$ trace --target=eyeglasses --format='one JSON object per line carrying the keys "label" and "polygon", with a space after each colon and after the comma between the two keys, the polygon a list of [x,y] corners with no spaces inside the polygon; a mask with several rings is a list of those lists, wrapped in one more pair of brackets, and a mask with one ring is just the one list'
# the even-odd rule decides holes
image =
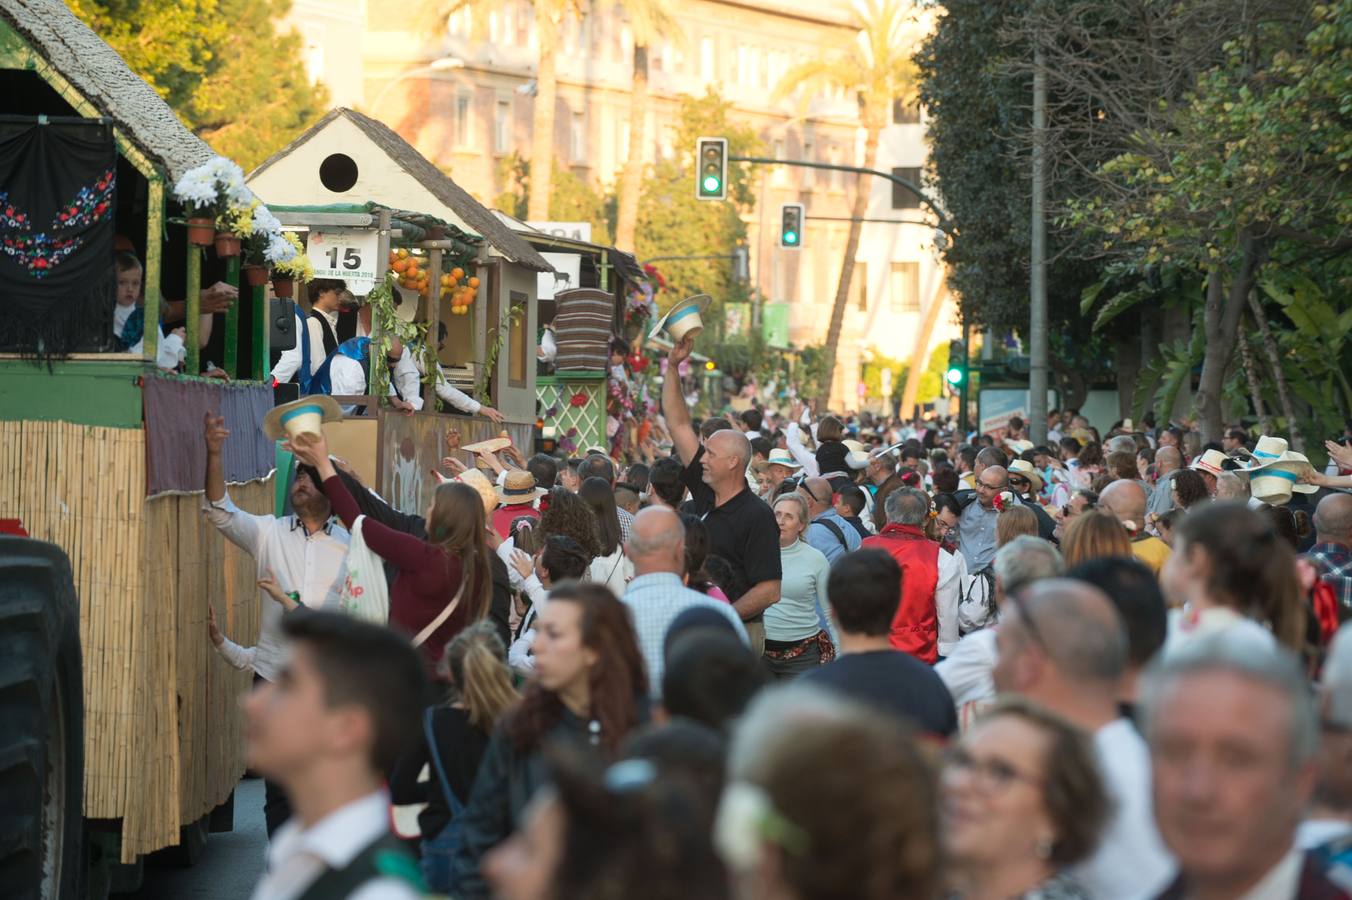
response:
{"label": "eyeglasses", "polygon": [[817,497],[809,485],[806,480],[799,482],[797,487],[809,495],[808,496],[816,502],[827,502]]}
{"label": "eyeglasses", "polygon": [[978,479],[975,483],[977,489],[984,489],[992,491],[999,491],[1004,489],[1005,485],[1003,484],[992,484],[979,480]]}
{"label": "eyeglasses", "polygon": [[971,775],[984,788],[990,790],[1003,790],[1020,780],[1037,788],[1043,784],[1043,779],[1023,771],[1009,762],[998,757],[979,760],[962,747],[954,747],[947,750],[944,755],[945,768],[950,771],[962,772]]}
{"label": "eyeglasses", "polygon": [[1008,483],[1012,486],[1019,486],[1026,487],[1031,484],[1030,480],[1026,478],[1015,476],[1011,476]]}

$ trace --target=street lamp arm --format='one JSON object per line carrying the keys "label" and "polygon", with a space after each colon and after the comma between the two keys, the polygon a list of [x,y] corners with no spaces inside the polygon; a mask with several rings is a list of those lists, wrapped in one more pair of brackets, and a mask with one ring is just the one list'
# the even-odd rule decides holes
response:
{"label": "street lamp arm", "polygon": [[731,162],[745,162],[758,164],[781,165],[865,174],[883,178],[912,192],[936,217],[938,221],[937,228],[947,234],[952,235],[951,224],[937,203],[916,185],[907,180],[887,172],[862,167],[806,161],[760,157],[731,155],[726,158]]}

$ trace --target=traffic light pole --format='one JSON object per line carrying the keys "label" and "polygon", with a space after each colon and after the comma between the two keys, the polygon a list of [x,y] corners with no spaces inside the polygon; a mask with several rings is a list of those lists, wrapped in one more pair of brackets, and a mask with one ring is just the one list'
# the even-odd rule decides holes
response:
{"label": "traffic light pole", "polygon": [[960,387],[959,398],[960,402],[958,423],[963,443],[970,430],[969,413],[969,394],[971,379],[970,327],[964,316],[962,331],[962,339],[965,357],[963,363],[964,377]]}
{"label": "traffic light pole", "polygon": [[742,162],[758,164],[780,165],[872,175],[889,181],[906,189],[915,195],[919,200],[937,219],[937,227],[946,234],[951,232],[950,223],[939,206],[916,185],[905,179],[884,171],[853,166],[761,157],[731,155],[726,158],[730,162]]}

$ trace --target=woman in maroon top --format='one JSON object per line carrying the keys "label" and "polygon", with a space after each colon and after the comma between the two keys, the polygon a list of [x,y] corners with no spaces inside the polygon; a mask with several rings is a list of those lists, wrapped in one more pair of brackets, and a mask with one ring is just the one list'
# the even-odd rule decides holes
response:
{"label": "woman in maroon top", "polygon": [[[466,587],[456,608],[418,648],[433,672],[449,640],[468,625],[483,618],[489,609],[492,586],[486,536],[486,516],[478,492],[459,482],[448,482],[438,486],[425,516],[427,540],[392,529],[367,517],[361,532],[369,549],[401,570],[390,590],[390,625],[415,636],[434,621],[454,599],[464,579]],[[324,436],[304,433],[290,441],[290,448],[301,461],[317,468],[333,510],[349,530],[361,512],[334,469]]]}

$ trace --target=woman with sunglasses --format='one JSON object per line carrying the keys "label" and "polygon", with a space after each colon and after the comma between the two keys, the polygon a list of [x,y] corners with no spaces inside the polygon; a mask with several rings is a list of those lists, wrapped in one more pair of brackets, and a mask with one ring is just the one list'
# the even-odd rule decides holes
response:
{"label": "woman with sunglasses", "polygon": [[764,620],[766,640],[764,657],[767,668],[776,679],[788,679],[830,661],[835,655],[834,645],[822,625],[821,611],[827,606],[826,587],[830,569],[826,556],[803,540],[810,521],[806,499],[796,491],[778,496],[774,504],[774,514],[779,527],[782,574],[780,599],[765,610]]}
{"label": "woman with sunglasses", "polygon": [[1088,896],[1064,871],[1090,855],[1096,845],[1109,808],[1089,740],[1069,723],[1025,701],[1006,698],[988,710],[948,754],[941,782],[941,823],[949,861],[952,896],[966,900],[1078,900]]}

